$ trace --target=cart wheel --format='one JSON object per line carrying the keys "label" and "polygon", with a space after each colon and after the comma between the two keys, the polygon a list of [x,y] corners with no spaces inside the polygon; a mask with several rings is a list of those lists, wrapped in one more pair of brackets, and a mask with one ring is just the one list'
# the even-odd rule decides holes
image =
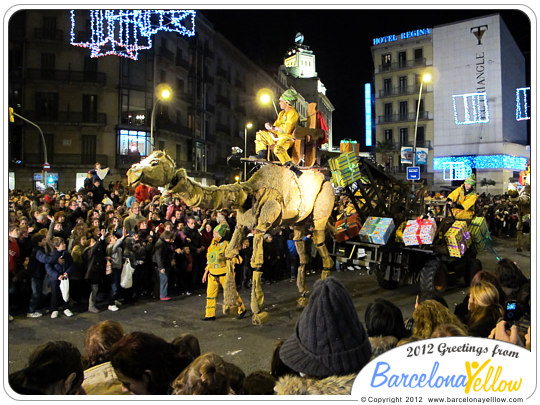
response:
{"label": "cart wheel", "polygon": [[436,260],[431,260],[422,268],[420,276],[420,287],[421,291],[433,291],[438,293],[442,293],[446,290],[448,274],[446,265],[442,261],[435,259]]}
{"label": "cart wheel", "polygon": [[373,269],[378,283],[381,288],[386,289],[396,289],[399,285],[399,280],[400,279],[396,280],[393,268],[389,262],[389,258],[390,252],[387,251],[382,253],[382,256],[380,264],[375,264]]}

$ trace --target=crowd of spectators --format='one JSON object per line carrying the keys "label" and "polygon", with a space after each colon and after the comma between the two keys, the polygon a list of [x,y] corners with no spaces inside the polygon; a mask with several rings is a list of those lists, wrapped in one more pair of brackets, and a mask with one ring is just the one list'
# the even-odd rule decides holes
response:
{"label": "crowd of spectators", "polygon": [[[511,276],[507,274],[507,265],[503,264],[494,274],[483,271],[472,282],[465,312],[456,314],[449,309],[444,298],[434,293],[420,293],[416,298],[412,319],[404,320],[401,310],[389,300],[377,299],[367,306],[362,321],[345,286],[334,276],[316,281],[308,304],[298,318],[293,332],[289,338],[275,341],[274,347],[267,347],[268,367],[246,374],[241,364],[229,362],[212,350],[202,351],[198,337],[186,331],[169,341],[147,331],[124,332],[121,322],[106,320],[93,324],[87,329],[82,352],[70,343],[63,341],[51,341],[37,347],[29,357],[27,366],[9,375],[9,386],[17,393],[25,395],[43,394],[60,395],[282,395],[349,395],[356,376],[369,361],[391,349],[404,344],[429,338],[452,336],[477,336],[500,340],[530,349],[530,328],[520,328],[528,320],[525,307],[511,326],[502,317],[498,288],[509,297],[518,292],[524,293],[527,289],[525,280],[513,268]],[[501,272],[513,281],[509,283],[499,276]],[[530,315],[530,294],[528,311]],[[486,311],[479,308],[493,308]]]}
{"label": "crowd of spectators", "polygon": [[[117,311],[122,306],[144,299],[169,300],[171,296],[190,295],[204,288],[202,280],[206,263],[206,252],[212,240],[213,230],[220,223],[226,224],[230,230],[226,236],[229,240],[236,225],[235,211],[222,210],[216,211],[187,206],[179,199],[143,185],[131,189],[118,182],[111,182],[106,190],[100,178],[92,179],[91,174],[82,189],[65,193],[47,189],[44,193],[13,191],[9,192],[9,316],[24,313],[32,319],[50,313],[54,319],[63,312],[68,317],[85,310],[94,313],[104,310]],[[299,261],[290,227],[279,227],[264,236],[264,249],[263,282],[269,283],[296,278]],[[246,234],[240,250],[241,264],[236,266],[237,288],[251,289],[251,276],[252,234]],[[305,268],[310,273],[319,266],[320,258],[311,242],[311,227],[307,227],[306,241],[309,261]],[[134,270],[130,288],[124,288],[121,278],[123,268],[127,261]],[[69,301],[63,301],[60,286],[62,279],[69,279]]]}

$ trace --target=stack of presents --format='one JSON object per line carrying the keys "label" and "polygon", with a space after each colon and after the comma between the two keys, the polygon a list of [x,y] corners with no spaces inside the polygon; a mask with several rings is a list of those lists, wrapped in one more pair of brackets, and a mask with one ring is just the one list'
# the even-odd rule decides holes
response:
{"label": "stack of presents", "polygon": [[[353,210],[344,214],[336,223],[337,234],[334,239],[338,242],[343,242],[358,236],[361,241],[374,244],[383,245],[387,243],[394,229],[394,223],[392,218],[368,217],[362,225],[357,213]],[[486,247],[491,241],[485,217],[474,217],[469,224],[465,221],[455,221],[444,235],[449,254],[453,257],[462,257],[473,242],[479,251]],[[334,185],[338,187],[346,187],[363,178],[359,170],[356,146],[356,142],[345,140],[340,145],[341,154],[337,157],[330,159],[329,164]],[[436,221],[432,218],[423,219],[419,218],[402,223],[396,231],[396,240],[407,246],[417,246],[433,244],[437,231]]]}

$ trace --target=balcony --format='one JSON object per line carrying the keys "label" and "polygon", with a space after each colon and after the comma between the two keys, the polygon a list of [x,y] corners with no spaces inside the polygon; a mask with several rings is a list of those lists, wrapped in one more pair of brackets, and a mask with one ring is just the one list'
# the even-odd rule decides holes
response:
{"label": "balcony", "polygon": [[[385,89],[379,90],[379,94],[378,97],[381,98],[397,96],[410,95],[418,95],[420,86],[405,86],[403,87],[393,87],[389,89]],[[425,86],[422,91],[426,93],[432,91],[431,89],[426,87]]]}
{"label": "balcony", "polygon": [[216,98],[216,103],[224,106],[228,108],[230,108],[230,102],[228,98],[222,95],[217,95]]}
{"label": "balcony", "polygon": [[172,62],[176,63],[175,57],[174,53],[167,48],[162,46],[159,49],[158,55],[163,58],[170,62]]}
{"label": "balcony", "polygon": [[182,67],[185,69],[189,69],[190,65],[188,61],[183,58],[179,55],[177,55],[176,60],[176,66]]}
{"label": "balcony", "polygon": [[[385,124],[403,122],[416,122],[416,113],[397,114],[387,115],[377,117],[377,124]],[[427,111],[421,111],[419,114],[419,121],[433,120],[433,117],[431,113]]]}
{"label": "balcony", "polygon": [[45,40],[58,41],[62,41],[65,39],[64,32],[63,30],[55,29],[35,28],[34,31],[34,40]]}
{"label": "balcony", "polygon": [[374,73],[385,73],[389,72],[416,68],[420,67],[427,66],[426,58],[420,58],[418,59],[409,60],[405,61],[402,61],[379,65],[377,71]]}
{"label": "balcony", "polygon": [[223,124],[216,124],[215,128],[217,133],[218,132],[224,133],[228,135],[230,134],[230,126]]}
{"label": "balcony", "polygon": [[51,112],[47,114],[39,113],[35,111],[25,111],[24,116],[33,121],[50,123],[75,125],[80,124],[87,124],[106,125],[107,121],[107,115],[104,113],[96,113],[74,112],[69,111],[67,112]]}
{"label": "balcony", "polygon": [[[51,166],[51,171],[54,172],[56,168],[77,167],[84,165],[92,165],[96,162],[100,162],[103,167],[108,167],[109,163],[108,161],[109,155],[105,154],[95,154],[73,153],[53,153],[48,155],[48,159]],[[42,167],[44,157],[43,153],[24,153],[24,162],[27,167]]]}
{"label": "balcony", "polygon": [[102,72],[87,72],[83,71],[61,70],[53,69],[55,70],[39,69],[26,69],[26,80],[40,80],[66,83],[93,83],[101,85],[105,85],[106,81],[106,74]]}

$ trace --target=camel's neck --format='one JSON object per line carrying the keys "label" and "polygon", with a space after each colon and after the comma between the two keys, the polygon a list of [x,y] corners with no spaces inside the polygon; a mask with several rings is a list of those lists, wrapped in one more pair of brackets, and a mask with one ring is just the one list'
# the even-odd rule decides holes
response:
{"label": "camel's neck", "polygon": [[185,181],[180,182],[171,190],[175,193],[178,193],[182,200],[190,206],[198,206],[204,209],[208,209],[217,210],[227,208],[237,208],[243,205],[248,196],[248,187],[244,184],[234,184],[219,186],[204,186],[185,177]]}

